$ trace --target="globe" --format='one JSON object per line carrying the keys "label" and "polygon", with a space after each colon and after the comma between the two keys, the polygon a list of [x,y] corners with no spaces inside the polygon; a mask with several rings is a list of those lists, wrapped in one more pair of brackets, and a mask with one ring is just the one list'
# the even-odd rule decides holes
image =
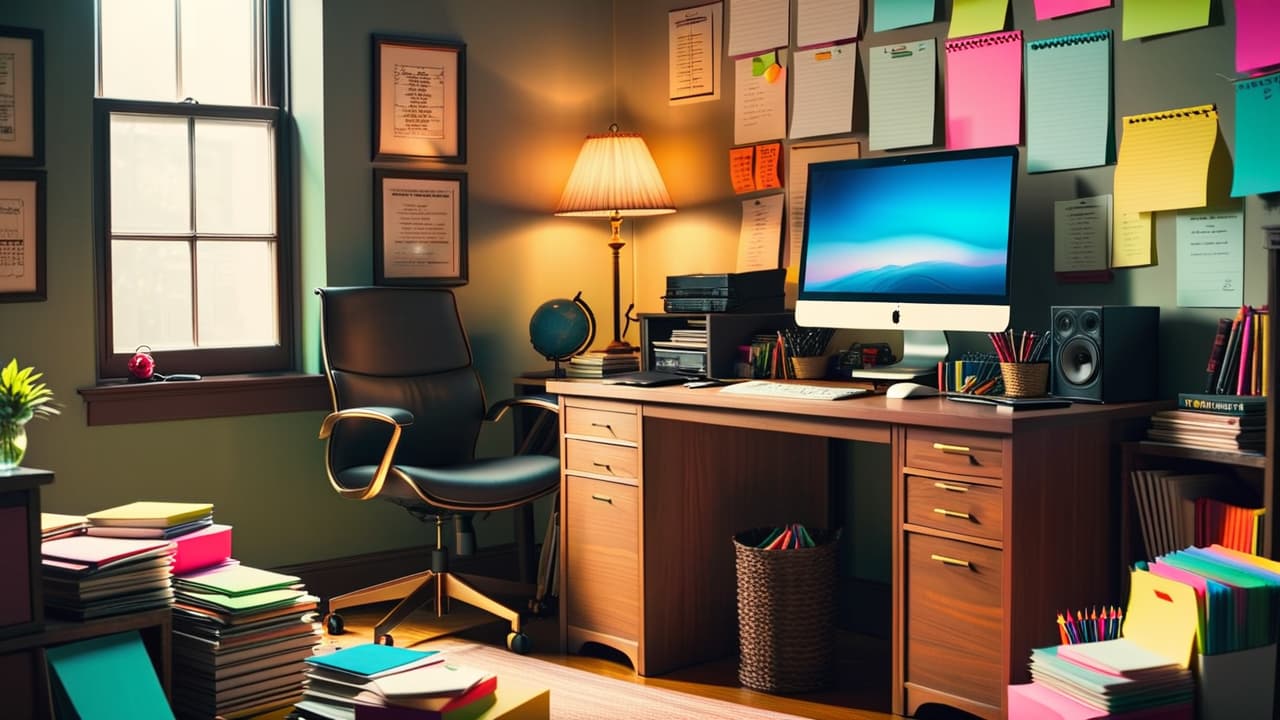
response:
{"label": "globe", "polygon": [[595,339],[595,321],[594,314],[578,292],[572,299],[556,298],[542,303],[532,314],[529,325],[531,343],[536,351],[556,364],[552,373],[556,378],[563,375],[560,363],[586,350]]}

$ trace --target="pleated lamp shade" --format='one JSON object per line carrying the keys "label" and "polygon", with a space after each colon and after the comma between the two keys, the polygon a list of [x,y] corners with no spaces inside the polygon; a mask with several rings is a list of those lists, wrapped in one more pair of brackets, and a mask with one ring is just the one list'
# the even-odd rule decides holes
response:
{"label": "pleated lamp shade", "polygon": [[639,133],[615,132],[590,136],[585,140],[556,210],[555,215],[585,217],[636,216],[655,215],[675,212],[675,208],[647,145]]}

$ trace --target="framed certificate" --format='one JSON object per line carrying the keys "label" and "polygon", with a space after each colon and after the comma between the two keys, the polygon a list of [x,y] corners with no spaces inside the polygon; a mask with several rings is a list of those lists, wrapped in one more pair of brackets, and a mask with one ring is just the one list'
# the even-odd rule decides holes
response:
{"label": "framed certificate", "polygon": [[432,159],[453,163],[465,163],[465,44],[411,38],[373,35],[373,156],[374,161],[401,159]]}
{"label": "framed certificate", "polygon": [[466,174],[385,169],[374,169],[374,285],[462,285],[467,283]]}
{"label": "framed certificate", "polygon": [[0,166],[38,166],[43,164],[43,105],[42,30],[10,27],[0,25]]}

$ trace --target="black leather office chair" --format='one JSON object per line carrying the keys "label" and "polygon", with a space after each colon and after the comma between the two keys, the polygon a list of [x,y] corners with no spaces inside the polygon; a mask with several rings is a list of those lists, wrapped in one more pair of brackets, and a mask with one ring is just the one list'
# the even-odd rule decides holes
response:
{"label": "black leather office chair", "polygon": [[512,406],[523,405],[556,412],[556,402],[545,396],[522,396],[488,407],[453,293],[443,288],[350,287],[317,289],[321,299],[323,359],[333,405],[319,432],[326,441],[326,471],[333,488],[346,498],[387,500],[436,525],[431,570],[330,598],[325,623],[330,633],[342,633],[341,609],[380,601],[401,600],[374,628],[374,641],[392,645],[391,630],[413,611],[433,602],[438,616],[447,612],[450,597],[509,620],[508,648],[526,653],[529,639],[521,630],[521,614],[487,597],[448,569],[448,550],[440,540],[444,515],[458,515],[468,521],[471,513],[511,509],[558,490],[559,464],[557,457],[527,454],[478,459],[474,453],[483,422],[499,420]]}

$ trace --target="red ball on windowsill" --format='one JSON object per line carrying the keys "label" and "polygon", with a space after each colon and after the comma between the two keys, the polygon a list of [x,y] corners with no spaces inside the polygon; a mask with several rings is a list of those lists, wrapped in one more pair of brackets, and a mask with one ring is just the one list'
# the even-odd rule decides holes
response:
{"label": "red ball on windowsill", "polygon": [[155,361],[149,353],[149,349],[145,346],[141,346],[130,359],[127,366],[129,372],[132,377],[139,380],[149,380],[153,378],[155,367]]}

